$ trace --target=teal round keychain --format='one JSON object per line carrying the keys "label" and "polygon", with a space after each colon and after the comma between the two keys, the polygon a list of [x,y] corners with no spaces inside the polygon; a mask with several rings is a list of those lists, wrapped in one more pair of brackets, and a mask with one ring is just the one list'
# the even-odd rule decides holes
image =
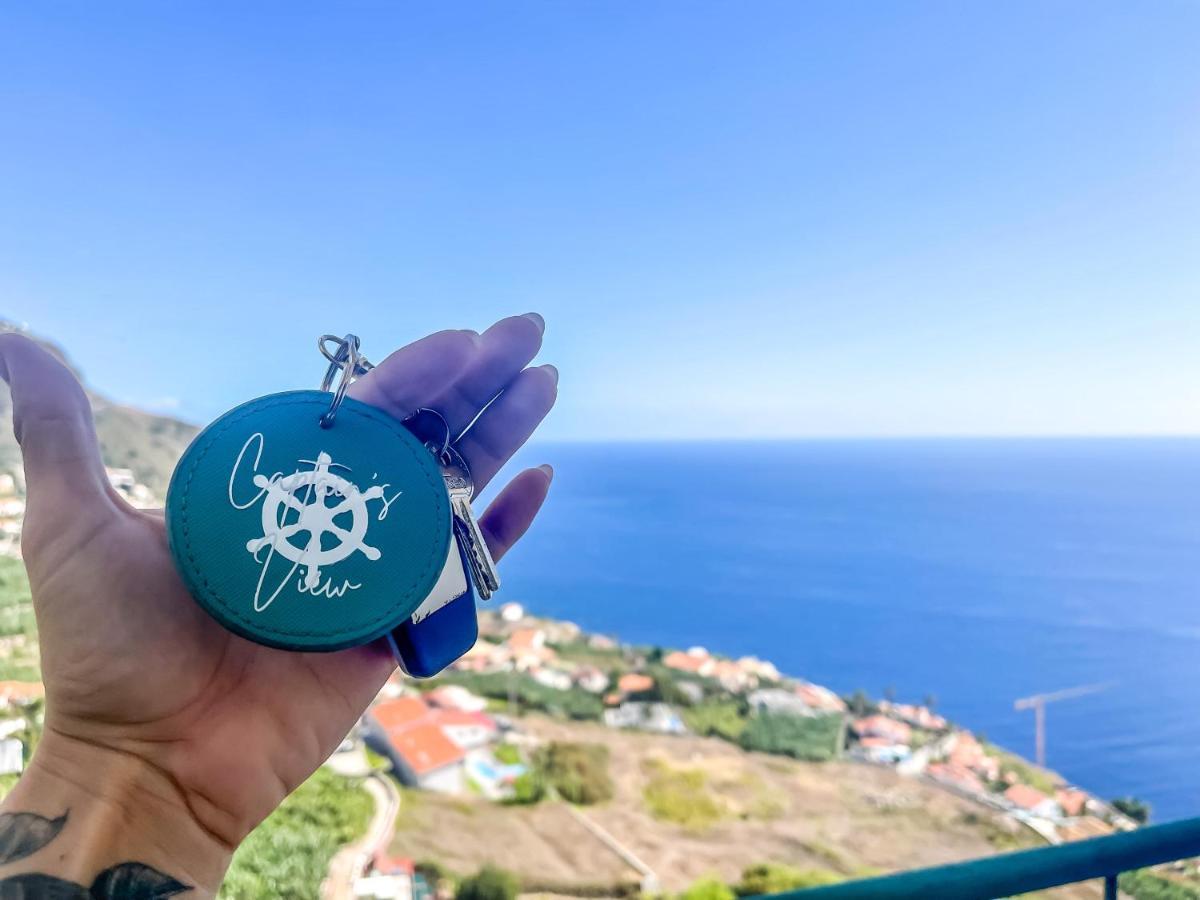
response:
{"label": "teal round keychain", "polygon": [[426,447],[395,417],[346,396],[348,384],[371,368],[359,353],[359,338],[325,335],[318,344],[330,363],[320,390],[298,390],[261,397],[234,408],[206,427],[186,450],[173,475],[165,504],[168,542],[180,574],[196,601],[228,629],[259,643],[290,650],[329,651],[371,642],[409,618],[433,588],[446,561],[452,527],[450,502],[440,468]]}

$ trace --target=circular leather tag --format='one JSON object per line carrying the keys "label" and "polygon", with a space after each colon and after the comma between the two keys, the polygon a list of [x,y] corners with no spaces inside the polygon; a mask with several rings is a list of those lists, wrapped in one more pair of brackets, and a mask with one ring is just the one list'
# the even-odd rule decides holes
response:
{"label": "circular leather tag", "polygon": [[318,419],[329,409],[331,394],[319,391],[295,391],[258,398],[229,411],[202,431],[187,449],[173,475],[166,502],[167,538],[179,571],[195,599],[228,629],[259,643],[291,650],[335,650],[372,641],[408,618],[432,589],[446,560],[451,532],[451,512],[443,478],[432,456],[401,422],[376,408],[348,398],[343,401],[330,428],[322,428]]}

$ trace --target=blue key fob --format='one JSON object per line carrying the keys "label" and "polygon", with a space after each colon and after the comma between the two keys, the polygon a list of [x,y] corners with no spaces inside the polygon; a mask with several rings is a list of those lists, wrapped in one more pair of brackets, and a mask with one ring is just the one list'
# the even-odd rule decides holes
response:
{"label": "blue key fob", "polygon": [[410,618],[391,632],[389,638],[396,661],[403,671],[412,677],[427,678],[436,675],[466,653],[478,640],[478,625],[474,591],[469,573],[469,565],[460,541],[454,537],[442,572],[431,593]]}

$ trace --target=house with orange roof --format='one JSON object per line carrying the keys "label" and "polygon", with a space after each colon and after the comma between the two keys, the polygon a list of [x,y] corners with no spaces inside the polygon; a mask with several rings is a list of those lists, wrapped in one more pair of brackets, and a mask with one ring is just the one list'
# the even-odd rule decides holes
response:
{"label": "house with orange roof", "polygon": [[504,645],[518,671],[525,671],[534,669],[555,659],[557,654],[550,647],[546,646],[547,636],[543,628],[523,627],[513,630]]}
{"label": "house with orange roof", "polygon": [[507,643],[512,652],[518,654],[542,649],[546,642],[546,635],[544,630],[540,628],[525,627],[515,629],[509,637]]}
{"label": "house with orange roof", "polygon": [[1083,815],[1091,799],[1090,795],[1077,788],[1066,787],[1057,789],[1055,795],[1055,799],[1065,815],[1069,817],[1077,817]]}
{"label": "house with orange roof", "polygon": [[395,898],[395,900],[412,900],[416,893],[415,887],[418,878],[413,862],[406,857],[394,856],[383,850],[377,850],[367,865],[367,871],[354,880],[352,888],[355,897]]}
{"label": "house with orange roof", "polygon": [[703,648],[693,648],[686,652],[680,651],[674,651],[666,655],[662,661],[663,665],[677,671],[708,677],[713,674],[716,662]]}
{"label": "house with orange roof", "polygon": [[926,768],[926,774],[935,780],[954,787],[971,794],[987,794],[986,786],[975,772],[968,768],[949,762],[929,764]]}
{"label": "house with orange roof", "polygon": [[420,696],[405,695],[377,704],[371,710],[371,716],[381,727],[388,731],[403,729],[429,717],[431,709]]}
{"label": "house with orange roof", "polygon": [[617,692],[623,695],[642,693],[654,689],[655,681],[651,676],[640,673],[630,672],[619,677],[617,684]]}
{"label": "house with orange roof", "polygon": [[607,690],[610,680],[608,675],[596,666],[582,665],[573,672],[572,679],[578,687],[590,693],[599,694]]}
{"label": "house with orange roof", "polygon": [[476,695],[463,686],[455,684],[448,684],[437,687],[425,694],[424,698],[427,703],[440,709],[455,710],[466,712],[483,712],[487,706],[486,698]]}
{"label": "house with orange roof", "polygon": [[753,656],[744,656],[737,659],[737,664],[743,671],[760,679],[777,682],[782,680],[782,675],[773,663]]}
{"label": "house with orange roof", "polygon": [[398,778],[403,784],[446,793],[460,793],[466,788],[465,765],[468,752],[478,750],[489,744],[499,731],[495,721],[483,713],[449,709],[430,708],[421,697],[403,696],[377,704],[369,710],[366,719],[365,740],[368,746],[389,759]]}
{"label": "house with orange roof", "polygon": [[490,654],[488,642],[481,639],[450,665],[453,670],[472,672],[485,672],[489,667]]}
{"label": "house with orange roof", "polygon": [[43,698],[45,694],[44,685],[40,682],[32,682],[7,680],[0,682],[0,705],[12,705],[25,706]]}
{"label": "house with orange roof", "polygon": [[961,731],[954,734],[951,748],[946,761],[951,764],[971,770],[988,782],[998,781],[1000,777],[1000,761],[987,754],[980,742],[969,732]]}
{"label": "house with orange roof", "polygon": [[715,659],[709,677],[715,678],[725,689],[733,693],[739,693],[757,686],[758,682],[757,676],[745,670],[736,662],[725,659]]}
{"label": "house with orange roof", "polygon": [[893,744],[906,746],[911,743],[912,729],[906,724],[878,714],[854,720],[850,726],[854,734],[862,740],[868,738],[881,738],[889,741]]}
{"label": "house with orange roof", "polygon": [[464,751],[487,746],[498,736],[499,729],[495,720],[490,716],[481,712],[471,712],[459,710],[435,710],[433,721],[442,728],[448,738]]}
{"label": "house with orange roof", "polygon": [[794,691],[806,705],[815,710],[826,712],[845,712],[847,708],[846,703],[833,691],[820,685],[808,682],[800,682],[795,686]]}
{"label": "house with orange roof", "polygon": [[465,751],[450,739],[442,728],[432,721],[387,734],[388,755],[401,782],[424,789],[454,794],[461,793],[465,788],[463,764],[466,757]]}
{"label": "house with orange roof", "polygon": [[919,728],[934,731],[944,731],[948,726],[947,721],[941,716],[934,713],[926,706],[920,706],[908,704],[895,704],[884,701],[879,705],[881,710],[899,719]]}
{"label": "house with orange roof", "polygon": [[1029,785],[1018,783],[1010,786],[1004,793],[1005,799],[1016,809],[1042,818],[1055,819],[1060,818],[1060,811],[1057,802]]}
{"label": "house with orange roof", "polygon": [[860,739],[851,750],[852,755],[873,762],[884,764],[893,765],[911,757],[911,750],[906,744],[898,743],[887,737],[875,736],[868,736]]}

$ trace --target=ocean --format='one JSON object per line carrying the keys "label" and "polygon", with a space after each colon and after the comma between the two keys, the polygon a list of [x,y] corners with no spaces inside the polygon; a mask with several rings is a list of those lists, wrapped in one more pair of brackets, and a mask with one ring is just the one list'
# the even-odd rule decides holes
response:
{"label": "ocean", "polygon": [[544,515],[502,566],[503,588],[496,601],[520,601],[535,613],[564,618],[630,642],[762,656],[789,673],[847,693],[860,688],[877,697],[892,688],[900,701],[919,702],[932,693],[942,714],[1029,758],[1035,753],[1033,713],[1013,710],[1017,697],[1095,683],[1112,683],[1106,690],[1047,706],[1047,762],[1066,778],[1103,797],[1133,794],[1152,803],[1156,822],[1200,813],[1200,439],[1013,439],[541,445],[522,452],[517,464],[553,463],[557,474]]}

